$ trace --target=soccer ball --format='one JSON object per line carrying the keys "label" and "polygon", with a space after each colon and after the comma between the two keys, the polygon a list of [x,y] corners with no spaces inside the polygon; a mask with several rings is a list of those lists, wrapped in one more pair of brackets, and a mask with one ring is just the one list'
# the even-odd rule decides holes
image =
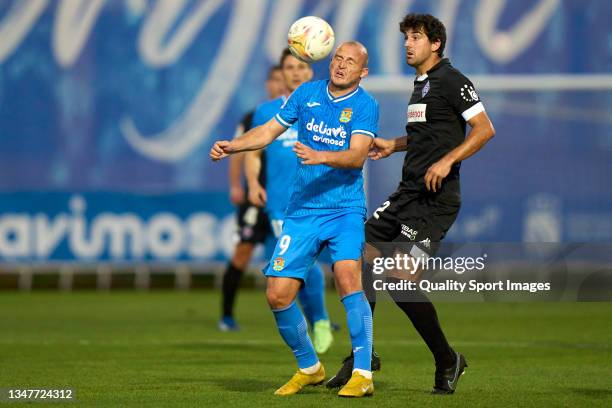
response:
{"label": "soccer ball", "polygon": [[291,52],[295,57],[305,62],[310,63],[320,60],[328,56],[334,45],[335,38],[333,30],[329,24],[324,20],[318,17],[312,16],[308,16],[299,19],[292,24],[288,33],[288,45]]}

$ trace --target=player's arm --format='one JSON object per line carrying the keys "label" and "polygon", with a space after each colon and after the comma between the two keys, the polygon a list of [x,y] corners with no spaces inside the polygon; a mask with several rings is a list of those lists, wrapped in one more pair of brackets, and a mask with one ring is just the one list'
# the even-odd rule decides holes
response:
{"label": "player's arm", "polygon": [[486,112],[482,111],[467,121],[471,129],[464,142],[448,153],[441,159],[430,167],[425,176],[425,185],[428,190],[435,192],[441,187],[442,181],[449,173],[453,165],[470,157],[479,151],[495,134],[494,128]]}
{"label": "player's arm", "polygon": [[250,130],[241,136],[231,141],[223,140],[215,142],[210,152],[210,158],[214,161],[220,160],[232,154],[248,151],[257,150],[267,146],[286,130],[286,126],[281,125],[274,117],[267,122]]}
{"label": "player's arm", "polygon": [[[238,205],[244,202],[245,198],[245,192],[242,183],[242,171],[244,160],[244,154],[238,154],[230,157],[229,170],[230,201],[235,205]],[[238,126],[233,137],[235,138],[245,133],[246,123],[249,120],[247,115]]]}
{"label": "player's arm", "polygon": [[235,205],[241,204],[245,199],[244,195],[245,193],[242,185],[241,174],[242,167],[245,159],[244,153],[240,153],[242,154],[237,154],[230,157],[229,168],[230,199],[231,203]]}
{"label": "player's arm", "polygon": [[253,204],[260,207],[265,206],[267,199],[266,191],[261,185],[259,181],[259,176],[261,171],[262,155],[262,150],[257,150],[244,153],[245,157],[245,173],[249,189],[249,193],[248,200]]}
{"label": "player's arm", "polygon": [[374,140],[368,156],[371,160],[379,160],[387,157],[396,152],[406,151],[411,139],[408,135],[396,138],[387,140],[388,139],[376,138]]}
{"label": "player's arm", "polygon": [[361,169],[368,155],[372,141],[372,137],[364,134],[355,133],[351,137],[349,149],[342,151],[318,151],[310,148],[299,142],[296,143],[293,150],[300,159],[302,159],[302,163],[309,165],[324,164],[336,168]]}

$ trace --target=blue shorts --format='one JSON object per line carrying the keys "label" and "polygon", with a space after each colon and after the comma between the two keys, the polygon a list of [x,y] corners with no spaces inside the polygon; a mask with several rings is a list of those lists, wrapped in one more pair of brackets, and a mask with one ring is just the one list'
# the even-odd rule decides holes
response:
{"label": "blue shorts", "polygon": [[364,229],[365,218],[362,212],[350,211],[342,211],[340,212],[301,216],[285,217],[281,235],[277,243],[272,257],[264,269],[264,274],[267,276],[295,278],[304,281],[309,270],[323,249],[327,246],[333,263],[343,260],[360,260],[365,242]]}

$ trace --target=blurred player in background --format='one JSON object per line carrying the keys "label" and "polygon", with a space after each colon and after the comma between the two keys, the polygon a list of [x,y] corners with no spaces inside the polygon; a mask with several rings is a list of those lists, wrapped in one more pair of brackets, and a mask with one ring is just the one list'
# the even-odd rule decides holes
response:
{"label": "blurred player in background", "polygon": [[232,141],[217,141],[209,153],[213,160],[219,160],[233,153],[264,148],[297,122],[298,126],[298,141],[293,148],[300,160],[285,218],[282,233],[265,273],[267,277],[267,298],[274,315],[281,336],[292,351],[298,363],[298,371],[288,382],[276,391],[277,396],[295,394],[308,385],[321,384],[325,378],[325,371],[317,356],[307,331],[305,318],[295,302],[295,298],[306,277],[308,271],[324,246],[330,249],[337,290],[345,307],[354,355],[354,364],[351,380],[339,391],[338,396],[359,397],[372,394],[374,390],[371,368],[372,336],[372,314],[361,286],[361,258],[364,242],[365,199],[362,169],[378,127],[378,103],[358,85],[368,73],[368,57],[366,48],[358,42],[345,42],[338,47],[330,62],[330,80],[305,83],[296,89],[273,119]]}
{"label": "blurred player in background", "polygon": [[[230,200],[237,208],[238,240],[232,258],[228,263],[223,276],[222,287],[222,315],[218,325],[220,331],[234,331],[240,329],[234,318],[235,299],[243,275],[249,264],[256,244],[264,243],[270,232],[269,222],[264,212],[256,206],[249,204],[247,198],[248,192],[244,187],[243,172],[245,155],[242,153],[231,156],[229,166]],[[267,79],[265,84],[267,93],[269,99],[275,99],[286,93],[285,83],[280,66],[274,66],[269,69]],[[246,114],[236,130],[235,137],[239,136],[252,128],[254,110]],[[265,174],[262,173],[260,183],[265,186]]]}
{"label": "blurred player in background", "polygon": [[[293,148],[298,139],[298,124],[294,124],[266,148],[246,153],[245,163],[249,194],[249,201],[259,207],[265,209],[276,239],[280,238],[286,208],[289,201],[289,192],[294,181],[298,164]],[[304,286],[300,289],[298,296],[306,318],[312,328],[314,349],[318,353],[325,353],[330,347],[333,341],[332,330],[328,314],[325,307],[325,291],[324,272],[316,261],[308,272]],[[292,92],[303,83],[312,79],[313,73],[310,65],[294,57],[287,47],[281,55],[280,65],[288,94],[258,106],[253,117],[253,127],[265,124],[277,114]],[[267,183],[265,189],[260,182],[262,172]],[[262,157],[264,152],[268,159],[262,164]]]}
{"label": "blurred player in background", "polygon": [[[376,139],[370,157],[377,160],[399,151],[406,151],[399,187],[373,214],[366,224],[366,265],[379,256],[393,256],[396,250],[407,251],[413,257],[429,257],[436,253],[440,242],[457,217],[461,202],[459,177],[460,163],[479,151],[494,134],[494,129],[471,81],[451,65],[448,59],[442,59],[446,41],[446,29],[438,19],[430,15],[408,14],[400,24],[400,30],[405,37],[406,63],[416,69],[416,78],[407,113],[406,136],[390,140]],[[454,392],[459,378],[467,366],[464,356],[451,348],[440,326],[435,308],[426,295],[418,291],[390,291],[391,297],[408,317],[433,354],[436,366],[433,394],[449,394]],[[401,280],[419,281],[423,269],[412,271],[395,271],[387,276],[387,281],[397,283]],[[351,361],[349,357],[331,385],[337,386],[347,379]],[[364,285],[368,294],[372,294],[371,266],[364,273]],[[466,138],[466,122],[472,128]],[[373,311],[376,299],[370,298]]]}

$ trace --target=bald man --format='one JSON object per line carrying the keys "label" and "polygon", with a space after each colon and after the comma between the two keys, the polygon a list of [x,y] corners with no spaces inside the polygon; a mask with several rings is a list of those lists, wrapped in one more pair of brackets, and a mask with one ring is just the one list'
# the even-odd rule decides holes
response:
{"label": "bald man", "polygon": [[358,85],[368,73],[368,54],[366,48],[358,42],[345,42],[338,47],[333,55],[329,68],[330,79],[305,83],[296,89],[273,119],[233,140],[216,142],[210,153],[211,159],[216,161],[238,152],[260,149],[268,145],[296,122],[298,127],[298,141],[293,148],[299,162],[295,181],[289,194],[290,198],[282,231],[273,255],[265,270],[267,278],[267,300],[272,310],[281,336],[293,352],[298,364],[298,371],[288,382],[276,391],[276,395],[296,394],[306,386],[321,384],[325,378],[325,371],[317,356],[308,333],[305,318],[294,301],[309,269],[323,248],[327,247],[331,255],[336,286],[347,313],[347,321],[353,349],[354,363],[351,378],[337,395],[347,397],[361,397],[372,394],[374,390],[371,368],[372,338],[372,314],[361,285],[361,256],[365,241],[363,225],[366,213],[362,168],[378,129],[378,102]]}

